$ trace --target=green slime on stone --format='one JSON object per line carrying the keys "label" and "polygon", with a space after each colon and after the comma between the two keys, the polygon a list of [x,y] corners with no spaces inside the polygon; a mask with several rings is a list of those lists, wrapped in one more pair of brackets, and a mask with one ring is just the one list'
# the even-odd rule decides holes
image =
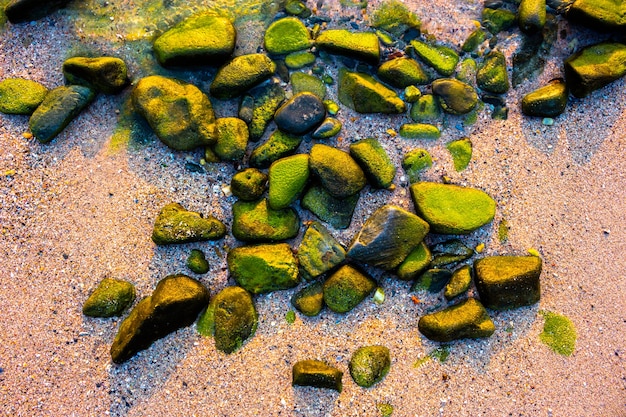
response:
{"label": "green slime on stone", "polygon": [[570,356],[574,352],[577,336],[575,327],[570,319],[560,314],[548,311],[541,311],[540,314],[544,315],[545,321],[543,331],[539,336],[540,340],[558,354],[566,356]]}

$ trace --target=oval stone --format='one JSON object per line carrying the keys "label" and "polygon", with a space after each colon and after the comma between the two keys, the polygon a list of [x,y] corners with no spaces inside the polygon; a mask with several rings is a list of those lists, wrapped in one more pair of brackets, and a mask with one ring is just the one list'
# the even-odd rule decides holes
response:
{"label": "oval stone", "polygon": [[433,94],[439,98],[441,106],[445,112],[458,115],[467,113],[475,108],[478,102],[478,97],[476,92],[473,87],[458,80],[449,78],[450,79],[441,79],[435,80],[432,84],[432,88]]}
{"label": "oval stone", "polygon": [[303,134],[311,130],[320,124],[324,119],[326,110],[322,101],[315,95],[309,92],[303,92],[295,95],[281,106],[276,112],[274,116],[274,120],[278,128],[288,133],[298,135]]}

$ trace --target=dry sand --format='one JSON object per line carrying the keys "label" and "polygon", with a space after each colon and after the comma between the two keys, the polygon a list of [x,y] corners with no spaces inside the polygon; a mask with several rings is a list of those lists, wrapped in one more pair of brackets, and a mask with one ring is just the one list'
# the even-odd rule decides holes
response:
{"label": "dry sand", "polygon": [[[350,416],[378,416],[377,402],[394,405],[394,416],[626,416],[626,234],[624,226],[626,173],[626,93],[623,79],[581,100],[573,100],[552,127],[519,115],[520,97],[558,74],[574,37],[583,45],[601,38],[563,23],[567,36],[557,42],[546,70],[537,80],[527,81],[506,96],[510,109],[508,121],[493,121],[485,110],[476,124],[459,131],[453,117],[438,141],[426,143],[390,137],[384,130],[397,127],[409,117],[360,116],[343,108],[339,116],[345,123],[340,147],[346,148],[350,141],[373,135],[379,138],[398,166],[403,153],[414,147],[426,147],[436,160],[426,179],[439,181],[445,173],[455,182],[484,189],[499,202],[495,222],[464,239],[471,244],[486,243],[486,254],[522,254],[535,247],[544,258],[540,304],[508,312],[490,312],[498,330],[489,340],[460,340],[449,345],[450,357],[443,363],[433,359],[415,368],[414,363],[439,346],[419,335],[417,318],[444,301],[441,296],[421,294],[422,303],[415,305],[408,294],[409,284],[373,270],[388,296],[380,307],[369,300],[344,316],[325,311],[317,318],[299,317],[291,326],[284,319],[293,290],[255,297],[260,319],[257,334],[238,352],[229,356],[216,351],[212,339],[199,336],[193,326],[169,335],[121,366],[111,364],[109,348],[121,319],[93,319],[81,315],[81,306],[93,287],[106,275],[133,281],[139,296],[149,295],[158,280],[171,273],[188,273],[184,262],[191,248],[202,248],[208,256],[212,271],[198,278],[214,293],[231,284],[225,266],[224,247],[237,244],[231,236],[217,242],[157,248],[149,238],[158,209],[172,200],[230,223],[230,207],[234,200],[221,193],[235,169],[227,164],[208,167],[208,174],[189,173],[184,164],[201,159],[201,152],[174,153],[151,136],[142,144],[111,153],[111,138],[124,97],[100,97],[51,143],[44,145],[22,136],[27,130],[27,117],[0,115],[0,272],[0,411],[7,416]],[[0,34],[0,78],[19,76],[37,80],[52,88],[63,83],[59,69],[69,46],[83,36],[67,14],[61,13],[33,24],[6,27]],[[425,27],[442,40],[459,46],[482,10],[480,2],[415,0],[406,3],[422,17]],[[356,347],[381,343],[390,349],[393,363],[389,375],[374,388],[364,389],[353,383],[346,369]],[[300,359],[322,359],[345,372],[343,392],[291,387],[291,366]],[[555,311],[572,319],[579,335],[573,355],[564,358],[538,340],[544,322],[539,310]],[[362,196],[350,230],[333,232],[346,245],[369,213],[387,201],[413,210],[399,171],[395,191],[378,191]],[[456,174],[444,144],[467,134],[475,146],[469,169]],[[508,243],[500,244],[496,232],[499,219],[506,218],[511,228]],[[130,47],[122,42],[103,48],[104,53],[127,54]],[[234,115],[232,107],[219,106],[218,115]]]}

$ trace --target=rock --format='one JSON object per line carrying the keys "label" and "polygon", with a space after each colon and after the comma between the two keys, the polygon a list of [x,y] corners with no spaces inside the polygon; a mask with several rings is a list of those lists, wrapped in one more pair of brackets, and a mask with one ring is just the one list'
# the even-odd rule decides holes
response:
{"label": "rock", "polygon": [[204,253],[198,249],[193,249],[187,259],[187,267],[193,272],[199,274],[206,274],[209,270],[209,264],[205,257]]}
{"label": "rock", "polygon": [[463,136],[463,138],[450,142],[446,146],[452,157],[455,170],[459,172],[463,171],[468,165],[471,159],[472,153],[472,144],[469,138]]}
{"label": "rock", "polygon": [[452,276],[449,281],[445,288],[444,296],[448,301],[464,293],[468,290],[471,283],[472,275],[472,268],[468,265],[464,265],[453,272]]}
{"label": "rock", "polygon": [[343,199],[335,198],[324,188],[320,186],[312,186],[301,199],[301,206],[310,211],[321,220],[329,224],[336,229],[345,229],[349,227],[353,213],[359,198],[358,193]]}
{"label": "rock", "polygon": [[243,120],[233,117],[219,118],[215,121],[215,129],[217,137],[217,141],[213,148],[213,150],[220,160],[225,161],[236,161],[240,160],[244,157],[248,143],[249,135],[248,127]]}
{"label": "rock", "polygon": [[292,371],[292,386],[309,386],[319,388],[326,388],[341,392],[342,388],[342,379],[343,373],[336,368],[332,367],[321,361],[315,360],[302,360],[294,364]]}
{"label": "rock", "polygon": [[298,0],[287,0],[287,3],[285,5],[285,12],[291,15],[298,16],[304,19],[310,16],[311,12],[302,1]]}
{"label": "rock", "polygon": [[526,115],[540,117],[555,117],[563,113],[566,107],[569,93],[567,85],[563,79],[554,79],[544,86],[524,96],[522,100],[522,112]]}
{"label": "rock", "polygon": [[425,149],[417,148],[408,152],[404,157],[402,161],[402,166],[409,179],[409,183],[412,184],[420,181],[420,173],[430,168],[433,164],[431,156]]}
{"label": "rock", "polygon": [[353,354],[350,360],[349,367],[350,373],[356,384],[364,388],[368,388],[381,381],[386,376],[390,369],[391,361],[389,349],[384,346],[375,345],[362,347],[356,350]]}
{"label": "rock", "polygon": [[344,265],[327,279],[323,285],[324,302],[333,312],[340,313],[344,313],[348,312],[354,308],[370,294],[376,287],[376,282],[368,276],[349,265]]}
{"label": "rock", "polygon": [[34,136],[42,143],[48,143],[53,139],[94,99],[95,95],[94,91],[87,87],[81,86],[62,86],[49,91],[45,96],[41,103],[32,114],[29,120],[29,127]]}
{"label": "rock", "polygon": [[290,134],[299,135],[309,132],[321,123],[325,116],[326,111],[323,103],[319,97],[309,92],[303,92],[293,96],[277,109],[274,116],[274,121],[280,130]]}
{"label": "rock", "polygon": [[321,100],[323,100],[326,95],[326,87],[323,81],[317,77],[313,75],[308,74],[301,72],[293,72],[290,77],[290,81],[292,85],[292,91],[294,96],[304,92],[308,92],[313,94]]}
{"label": "rock", "polygon": [[370,26],[376,28],[389,32],[395,36],[400,37],[406,32],[411,29],[419,31],[421,24],[419,17],[411,11],[408,7],[398,0],[390,0],[382,3],[375,8],[371,17]]}
{"label": "rock", "polygon": [[317,222],[312,222],[307,229],[303,237],[297,252],[297,256],[299,263],[307,278],[315,278],[332,269],[344,261],[346,254],[345,250],[321,223]]}
{"label": "rock", "polygon": [[506,9],[499,9],[483,8],[482,15],[482,23],[485,28],[494,35],[511,28],[516,21],[516,14]]}
{"label": "rock", "polygon": [[429,82],[429,77],[415,60],[405,57],[401,57],[384,62],[378,69],[377,73],[380,79],[398,88],[404,88],[412,85],[421,84],[425,84]]}
{"label": "rock", "polygon": [[347,254],[350,258],[389,270],[393,269],[402,263],[405,259],[422,241],[428,232],[429,228],[428,224],[414,214],[396,206],[386,205],[377,210],[368,218],[349,248]]}
{"label": "rock", "polygon": [[361,73],[351,72],[342,68],[339,72],[338,97],[343,104],[360,113],[374,113],[395,114],[405,112],[406,106],[403,101],[399,98],[395,92],[389,89],[369,75]]}
{"label": "rock", "polygon": [[611,43],[607,42],[589,46],[574,54],[565,60],[564,65],[566,83],[573,95],[580,98],[585,97],[593,91],[599,89],[620,78],[626,74],[626,45],[619,43]]}
{"label": "rock", "polygon": [[129,282],[121,280],[109,278],[104,278],[90,295],[83,305],[82,311],[84,315],[94,317],[105,317],[120,316],[125,309],[135,300],[135,286]]}
{"label": "rock", "polygon": [[398,267],[396,272],[399,278],[404,281],[410,281],[416,279],[429,265],[432,259],[430,251],[424,242],[421,242],[418,246],[413,249],[405,259]]}
{"label": "rock", "polygon": [[411,139],[425,139],[434,140],[439,138],[441,134],[439,128],[431,124],[418,123],[414,124],[402,124],[399,130],[399,135],[404,138]]}
{"label": "rock", "polygon": [[173,149],[183,151],[190,150],[202,146],[211,146],[216,142],[215,121],[213,109],[208,97],[195,86],[175,79],[158,76],[150,76],[141,79],[134,88],[131,95],[135,110],[145,118],[157,136],[164,144]]}
{"label": "rock", "polygon": [[625,5],[622,1],[602,0],[576,0],[571,3],[568,2],[568,7],[565,14],[566,18],[572,22],[584,25],[597,31],[602,31],[610,33],[620,32],[623,33],[626,28],[626,20]]}
{"label": "rock", "polygon": [[540,33],[545,25],[546,21],[546,0],[521,0],[518,9],[518,23],[522,32],[532,35],[533,34]]}
{"label": "rock", "polygon": [[324,188],[333,196],[337,198],[346,198],[359,192],[366,184],[366,180],[365,175],[354,159],[347,153],[338,149],[322,144],[315,144],[311,149],[310,154],[309,165],[312,173],[319,178]]}
{"label": "rock", "polygon": [[306,316],[311,317],[317,316],[321,311],[323,307],[323,286],[321,282],[317,281],[313,283],[295,293],[291,299],[291,304],[300,312]]}
{"label": "rock", "polygon": [[213,97],[220,99],[230,99],[239,96],[250,89],[270,78],[276,69],[276,64],[269,58],[262,54],[249,54],[235,57],[218,70],[210,87],[210,92]]}
{"label": "rock", "polygon": [[66,60],[63,64],[63,73],[69,84],[82,85],[106,94],[115,94],[120,92],[128,83],[127,67],[123,60],[115,57],[99,57],[95,58],[81,57],[74,57]]}
{"label": "rock", "polygon": [[393,182],[396,174],[396,169],[387,153],[378,140],[374,138],[368,138],[350,144],[350,154],[363,170],[368,181],[374,188],[389,188]]}
{"label": "rock", "polygon": [[264,43],[266,51],[271,54],[280,55],[298,51],[309,48],[311,43],[309,31],[299,18],[291,17],[275,20],[266,30],[264,38]]}
{"label": "rock", "polygon": [[459,69],[456,75],[457,79],[465,83],[473,86],[476,82],[477,64],[475,60],[471,58],[464,58],[459,65]]}
{"label": "rock", "polygon": [[410,85],[405,88],[403,93],[404,97],[404,101],[408,102],[409,103],[413,103],[417,102],[422,95],[420,89],[413,85]]}
{"label": "rock", "polygon": [[230,58],[235,49],[236,39],[236,30],[232,23],[229,19],[205,13],[198,13],[184,20],[158,37],[154,42],[153,46],[156,57],[160,65],[168,67],[177,66],[220,65]]}
{"label": "rock", "polygon": [[418,98],[416,103],[411,106],[410,115],[413,121],[420,123],[429,122],[435,121],[440,118],[441,113],[441,109],[438,102],[432,94],[426,94]]}
{"label": "rock", "polygon": [[503,53],[497,50],[494,50],[486,55],[482,64],[478,69],[476,76],[477,85],[483,90],[497,94],[502,94],[507,92],[510,86],[506,64],[506,59]]}
{"label": "rock", "polygon": [[472,298],[470,298],[441,311],[426,315],[420,318],[418,325],[419,331],[430,340],[441,342],[448,342],[459,339],[489,337],[494,333],[495,327],[487,312],[480,302]]}
{"label": "rock", "polygon": [[8,114],[31,115],[42,102],[49,90],[39,83],[34,81],[20,78],[8,78],[0,82],[0,112]]}
{"label": "rock", "polygon": [[458,80],[449,78],[450,79],[438,79],[432,82],[432,86],[433,94],[439,98],[440,105],[446,112],[459,115],[468,113],[474,109],[478,102],[478,97],[475,90],[469,85]]}
{"label": "rock", "polygon": [[153,228],[152,239],[155,244],[160,245],[179,243],[185,243],[220,239],[226,232],[226,228],[224,224],[213,216],[204,219],[201,214],[196,212],[186,210],[183,206],[177,203],[170,203],[163,207],[157,217]]}
{"label": "rock", "polygon": [[273,83],[266,86],[261,86],[251,91],[251,95],[245,97],[251,97],[252,101],[252,106],[251,119],[249,123],[250,140],[257,142],[263,135],[269,122],[273,119],[275,112],[280,106],[285,99],[285,90],[277,83]]}
{"label": "rock", "polygon": [[71,0],[48,0],[44,2],[37,0],[9,0],[4,8],[4,12],[9,22],[15,24],[38,20],[43,18],[53,13],[67,4]]}
{"label": "rock", "polygon": [[253,294],[265,293],[292,288],[298,285],[299,281],[298,265],[289,245],[284,243],[278,244],[265,244],[253,246],[243,246],[232,249],[228,252],[227,261],[230,274],[241,287]]}
{"label": "rock", "polygon": [[250,156],[249,162],[251,166],[259,168],[268,168],[274,161],[292,154],[296,151],[302,141],[302,137],[276,130],[272,134],[267,141],[253,150]]}
{"label": "rock", "polygon": [[231,191],[234,196],[242,200],[249,201],[258,200],[266,190],[268,176],[256,168],[248,168],[238,172],[232,177],[230,187],[231,185]]}
{"label": "rock", "polygon": [[473,248],[466,247],[460,239],[451,239],[436,244],[431,249],[433,256],[431,263],[431,268],[439,268],[454,263],[460,262],[469,258],[474,254]]}
{"label": "rock", "polygon": [[429,44],[418,40],[414,40],[410,43],[418,57],[424,61],[428,65],[435,69],[440,75],[449,76],[453,74],[459,59],[458,54],[452,49],[446,46]]}
{"label": "rock", "polygon": [[300,69],[311,65],[316,61],[316,57],[313,53],[306,51],[301,51],[288,54],[285,58],[285,65],[290,69]]}
{"label": "rock", "polygon": [[327,139],[332,137],[338,134],[342,127],[342,123],[338,119],[327,117],[311,135],[315,139]]}
{"label": "rock", "polygon": [[124,362],[140,351],[146,349],[155,341],[162,338],[180,328],[191,325],[209,302],[209,291],[198,281],[184,275],[180,274],[167,276],[158,283],[152,295],[142,299],[122,322],[111,346],[111,354],[113,362],[119,364]]}
{"label": "rock", "polygon": [[446,269],[432,268],[421,273],[414,284],[411,286],[410,291],[415,292],[422,290],[428,291],[432,293],[436,293],[442,290],[448,283],[451,278],[452,272]]}
{"label": "rock", "polygon": [[481,190],[449,184],[443,184],[428,182],[419,182],[410,187],[411,193],[418,215],[428,222],[433,233],[448,234],[467,234],[492,221],[495,214],[496,203],[491,197]]}
{"label": "rock", "polygon": [[539,335],[540,340],[554,351],[560,355],[569,356],[574,352],[577,338],[575,326],[568,317],[552,312],[543,310],[539,312],[545,319],[543,330]]}
{"label": "rock", "polygon": [[540,276],[542,268],[542,259],[537,256],[492,256],[474,261],[474,272],[476,284],[481,300],[487,308],[500,310],[511,309],[531,305],[539,301],[540,297]]}
{"label": "rock", "polygon": [[351,32],[347,30],[339,29],[334,29],[321,32],[316,39],[315,43],[318,48],[329,53],[343,55],[354,59],[361,60],[373,65],[377,65],[380,60],[380,48],[378,38],[374,33],[368,32]]}
{"label": "rock", "polygon": [[470,34],[463,44],[461,48],[462,52],[470,53],[476,50],[480,44],[484,42],[486,38],[486,34],[483,29],[477,28]]}
{"label": "rock", "polygon": [[296,200],[304,189],[309,179],[309,156],[306,154],[299,154],[279,159],[272,164],[269,169],[269,183],[268,204],[272,209],[279,210],[287,207]]}
{"label": "rock", "polygon": [[256,242],[277,241],[289,239],[296,236],[298,232],[300,223],[298,216],[294,210],[290,208],[279,210],[273,210],[268,205],[267,200],[263,199],[255,202],[250,202],[238,201],[233,206],[233,219],[232,232],[234,237],[242,241],[251,242]]}

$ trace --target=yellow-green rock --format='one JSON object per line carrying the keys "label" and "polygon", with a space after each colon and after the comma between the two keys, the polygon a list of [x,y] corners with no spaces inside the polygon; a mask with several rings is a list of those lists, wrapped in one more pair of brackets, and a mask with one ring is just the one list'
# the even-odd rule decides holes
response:
{"label": "yellow-green rock", "polygon": [[446,145],[446,146],[452,157],[455,170],[459,172],[463,171],[468,165],[471,159],[472,153],[472,144],[469,138],[465,137],[451,142]]}
{"label": "yellow-green rock", "polygon": [[352,216],[358,201],[359,197],[358,193],[348,197],[340,199],[333,196],[322,186],[316,185],[309,188],[301,200],[301,206],[310,211],[321,220],[329,224],[336,229],[344,229],[348,228],[351,222]]}
{"label": "yellow-green rock", "polygon": [[437,79],[432,84],[432,89],[433,93],[439,100],[440,104],[444,111],[452,114],[459,115],[468,113],[474,109],[478,103],[478,97],[476,92],[472,86],[456,79],[448,78],[446,79]]}
{"label": "yellow-green rock", "polygon": [[570,356],[574,351],[577,337],[575,327],[570,319],[562,315],[548,311],[542,311],[541,314],[543,315],[545,320],[543,330],[539,336],[540,340],[558,354],[566,356]]}
{"label": "yellow-green rock", "polygon": [[405,259],[398,267],[396,273],[399,278],[404,281],[410,281],[416,279],[429,265],[432,259],[430,251],[424,242],[421,242],[418,246],[413,249]]}
{"label": "yellow-green rock", "polygon": [[274,161],[292,154],[296,151],[302,141],[302,137],[283,132],[277,129],[272,134],[268,139],[268,140],[253,150],[250,156],[249,162],[251,166],[258,168],[268,168]]}
{"label": "yellow-green rock", "polygon": [[334,29],[324,31],[316,38],[315,43],[318,48],[332,54],[337,54],[364,61],[373,65],[377,65],[380,60],[380,48],[378,38],[375,33],[367,32],[352,32],[342,29]]}
{"label": "yellow-green rock", "polygon": [[345,313],[353,309],[367,297],[376,287],[376,283],[374,280],[350,265],[344,265],[327,279],[324,283],[323,287],[324,299],[325,304],[333,311],[337,313]]}
{"label": "yellow-green rock", "polygon": [[315,144],[311,149],[310,153],[309,164],[311,172],[320,180],[324,188],[332,195],[337,198],[346,198],[359,192],[366,184],[365,174],[354,159],[347,153],[333,147],[321,144]]}
{"label": "yellow-green rock", "polygon": [[115,94],[121,91],[128,83],[127,67],[125,63],[122,59],[114,57],[98,57],[94,58],[84,57],[74,57],[66,60],[63,64],[62,71],[68,83],[86,86],[105,94]]}
{"label": "yellow-green rock", "polygon": [[204,217],[199,213],[187,210],[181,205],[177,203],[170,203],[162,208],[155,221],[152,234],[152,241],[158,245],[181,243],[185,243],[218,239],[224,236],[226,232],[226,228],[224,224],[216,218],[212,216]]}
{"label": "yellow-green rock", "polygon": [[322,121],[322,123],[315,130],[311,135],[313,139],[327,139],[332,137],[338,134],[342,127],[342,123],[337,119],[328,117]]}
{"label": "yellow-green rock", "polygon": [[266,198],[255,202],[238,201],[233,206],[233,216],[232,233],[235,238],[243,241],[252,242],[261,242],[285,240],[296,236],[299,230],[300,222],[297,214],[292,208],[288,208],[280,210],[274,210],[269,207]]}
{"label": "yellow-green rock", "polygon": [[342,68],[339,73],[338,98],[343,104],[360,113],[376,113],[393,114],[405,112],[406,108],[405,104],[394,91],[389,89],[369,75],[363,73],[351,72]]}
{"label": "yellow-green rock", "polygon": [[453,74],[459,59],[458,54],[451,48],[441,45],[435,45],[417,40],[413,40],[410,44],[414,49],[416,55],[428,65],[435,69],[439,73],[445,76],[449,76]]}
{"label": "yellow-green rock", "polygon": [[353,354],[350,360],[349,365],[350,374],[357,385],[368,388],[381,381],[388,374],[391,364],[389,349],[384,346],[378,345],[360,347]]}
{"label": "yellow-green rock", "polygon": [[344,249],[321,223],[317,222],[312,222],[307,229],[298,248],[297,255],[298,260],[301,267],[305,273],[307,278],[315,278],[330,270],[341,263],[345,259],[346,253]]}
{"label": "yellow-green rock", "polygon": [[441,114],[441,109],[438,100],[431,94],[425,94],[417,99],[417,100],[411,107],[410,115],[412,120],[418,123],[433,122],[440,118]]}
{"label": "yellow-green rock", "polygon": [[83,305],[82,311],[84,315],[95,317],[105,317],[120,316],[125,309],[135,300],[135,289],[134,285],[126,281],[110,278],[104,278],[90,295]]}
{"label": "yellow-green rock", "polygon": [[282,209],[287,207],[298,198],[308,181],[309,177],[309,156],[306,154],[300,154],[279,159],[272,164],[269,169],[269,187],[268,200],[269,206],[273,209]]}
{"label": "yellow-green rock", "polygon": [[623,1],[607,0],[576,0],[568,5],[565,15],[569,21],[584,25],[597,31],[609,32],[610,33],[623,32],[626,27],[626,5]]}
{"label": "yellow-green rock", "polygon": [[378,140],[374,138],[367,138],[356,142],[350,145],[350,154],[363,170],[369,183],[375,188],[387,188],[391,186],[396,173],[396,169],[387,153]]}
{"label": "yellow-green rock", "polygon": [[473,52],[479,45],[483,43],[486,38],[486,34],[483,29],[477,28],[470,34],[463,44],[461,48],[462,51],[468,53]]}
{"label": "yellow-green rock", "polygon": [[468,338],[479,338],[491,336],[495,331],[495,326],[482,304],[476,299],[470,298],[436,313],[427,314],[420,318],[418,325],[419,331],[430,340],[441,342],[448,342],[459,339]]}
{"label": "yellow-green rock", "polygon": [[216,155],[223,161],[234,161],[241,160],[245,154],[246,148],[248,143],[249,135],[248,127],[244,121],[238,118],[231,117],[220,118],[215,121],[215,126],[217,137],[217,141],[213,148]]}
{"label": "yellow-green rock", "polygon": [[[263,136],[267,126],[273,118],[276,111],[285,99],[285,90],[277,83],[272,83],[266,86],[260,86],[252,90],[249,96],[244,97],[251,100],[252,107],[249,120],[246,120],[249,125],[250,140],[256,142]],[[243,118],[240,109],[240,118]]]}
{"label": "yellow-green rock", "polygon": [[419,147],[408,152],[404,157],[402,161],[402,166],[408,177],[410,184],[420,181],[420,173],[431,167],[433,163],[432,158],[428,151]]}
{"label": "yellow-green rock", "polygon": [[482,64],[478,69],[476,76],[477,85],[482,89],[489,92],[497,94],[502,94],[508,91],[510,86],[506,64],[506,59],[503,53],[497,50],[494,50],[486,55]]}
{"label": "yellow-green rock", "polygon": [[211,96],[220,99],[228,99],[236,97],[240,95],[271,77],[276,69],[276,64],[269,58],[262,54],[249,54],[235,57],[219,69],[216,74],[210,87]]}
{"label": "yellow-green rock", "polygon": [[564,65],[566,83],[573,95],[580,98],[584,97],[596,90],[601,88],[622,77],[626,74],[626,45],[614,42],[607,42],[589,46],[574,54],[565,60]]}
{"label": "yellow-green rock", "polygon": [[288,68],[293,69],[300,69],[304,67],[312,65],[315,61],[316,57],[313,53],[306,51],[301,51],[288,54],[285,58],[285,64]]}
{"label": "yellow-green rock", "polygon": [[488,31],[495,35],[502,31],[506,30],[513,26],[516,20],[516,14],[506,9],[499,9],[483,8],[482,17],[482,24]]}
{"label": "yellow-green rock", "polygon": [[468,290],[471,283],[472,275],[472,268],[468,265],[464,265],[453,272],[452,276],[449,281],[445,288],[444,295],[447,300],[450,300],[464,293]]}
{"label": "yellow-green rock", "polygon": [[317,96],[322,101],[326,95],[326,87],[324,83],[318,77],[301,72],[293,72],[290,77],[290,81],[292,85],[292,90],[293,96],[303,92],[309,92]]}
{"label": "yellow-green rock", "polygon": [[320,281],[316,281],[295,293],[291,299],[291,303],[298,311],[306,316],[311,317],[317,316],[321,311],[324,305],[323,298],[323,286]]}
{"label": "yellow-green rock", "polygon": [[521,0],[518,9],[518,23],[521,30],[530,35],[542,32],[546,22],[546,0]]}
{"label": "yellow-green rock", "polygon": [[294,364],[292,370],[292,386],[309,386],[319,388],[323,388],[332,389],[341,393],[342,387],[342,379],[343,373],[336,368],[332,367],[321,361],[315,360],[302,360]]}
{"label": "yellow-green rock", "polygon": [[526,115],[540,117],[555,117],[563,113],[567,104],[569,90],[563,79],[554,79],[544,86],[539,88],[524,96],[521,103],[522,107],[522,112]]}
{"label": "yellow-green rock", "polygon": [[275,21],[269,26],[265,32],[264,43],[266,51],[271,54],[280,55],[307,49],[311,43],[308,30],[300,19],[293,17],[287,17]]}
{"label": "yellow-green rock", "polygon": [[383,2],[373,10],[370,22],[370,26],[376,28],[384,30],[391,33],[397,37],[402,36],[407,30],[412,29],[419,30],[421,25],[419,17],[410,10],[403,2],[396,0],[388,0]]}
{"label": "yellow-green rock", "polygon": [[404,57],[388,60],[379,66],[377,73],[380,79],[397,88],[404,88],[412,85],[421,84],[425,84],[429,82],[429,77],[420,66],[418,62],[410,58]]}
{"label": "yellow-green rock", "polygon": [[14,114],[31,115],[44,99],[49,90],[39,83],[34,81],[20,78],[8,78],[0,82],[0,112],[7,114]]}
{"label": "yellow-green rock", "polygon": [[255,168],[247,168],[238,172],[232,177],[230,187],[231,185],[231,191],[234,196],[242,200],[249,201],[258,200],[266,190],[268,178],[266,174]]}
{"label": "yellow-green rock", "polygon": [[188,268],[195,273],[200,274],[206,274],[209,270],[209,264],[205,257],[204,253],[198,249],[193,249],[187,259],[186,263]]}
{"label": "yellow-green rock", "polygon": [[420,123],[416,123],[412,124],[402,124],[399,130],[399,135],[404,138],[411,139],[427,139],[432,140],[440,138],[441,133],[438,127],[434,125],[430,124]]}

